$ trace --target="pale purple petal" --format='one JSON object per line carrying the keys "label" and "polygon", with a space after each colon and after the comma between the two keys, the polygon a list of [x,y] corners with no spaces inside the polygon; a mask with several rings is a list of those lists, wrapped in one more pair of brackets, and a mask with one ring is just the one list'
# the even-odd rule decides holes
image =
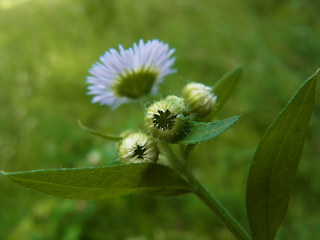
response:
{"label": "pale purple petal", "polygon": [[118,96],[111,87],[117,80],[119,76],[129,72],[133,73],[142,69],[149,69],[152,71],[156,71],[158,76],[151,91],[152,93],[156,93],[158,89],[158,83],[162,81],[163,77],[177,71],[172,68],[176,58],[171,57],[175,50],[176,49],[170,49],[168,45],[156,39],[144,42],[141,38],[138,43],[134,43],[132,48],[124,49],[123,46],[119,44],[119,51],[112,49],[107,50],[104,55],[100,57],[100,61],[96,62],[89,71],[92,76],[87,76],[88,90],[88,95],[94,95],[92,102],[110,106],[113,109],[124,103],[131,101],[132,100],[124,96]]}

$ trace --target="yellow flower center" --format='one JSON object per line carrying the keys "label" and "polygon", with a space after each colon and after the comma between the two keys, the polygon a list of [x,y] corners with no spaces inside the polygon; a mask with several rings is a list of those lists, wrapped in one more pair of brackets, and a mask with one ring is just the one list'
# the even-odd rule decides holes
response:
{"label": "yellow flower center", "polygon": [[127,72],[129,71],[127,71],[119,76],[116,80],[112,87],[112,88],[117,96],[122,97],[126,97],[131,99],[135,99],[145,95],[149,94],[158,76],[158,72],[155,70],[150,68],[146,68],[142,67],[141,69],[134,71]]}

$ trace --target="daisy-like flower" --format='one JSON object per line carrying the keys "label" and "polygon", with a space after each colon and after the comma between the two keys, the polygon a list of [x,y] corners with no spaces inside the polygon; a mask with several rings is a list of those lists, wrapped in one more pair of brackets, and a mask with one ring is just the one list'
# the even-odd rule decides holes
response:
{"label": "daisy-like flower", "polygon": [[129,135],[125,138],[122,141],[119,147],[119,155],[122,162],[127,163],[152,162],[156,162],[158,159],[159,152],[156,143],[153,139],[153,138],[143,133],[137,132]]}
{"label": "daisy-like flower", "polygon": [[86,82],[90,84],[88,95],[94,95],[92,102],[94,103],[98,102],[102,105],[107,105],[114,109],[115,108],[122,104],[151,93],[155,94],[157,91],[158,85],[162,80],[164,76],[175,72],[175,70],[171,68],[175,61],[175,58],[170,56],[174,53],[175,49],[169,49],[168,45],[156,39],[154,40],[150,40],[145,43],[141,39],[138,44],[134,43],[133,48],[124,49],[121,44],[119,47],[119,52],[114,49],[107,51],[104,55],[100,57],[100,61],[96,62],[89,71],[92,76],[88,77]]}

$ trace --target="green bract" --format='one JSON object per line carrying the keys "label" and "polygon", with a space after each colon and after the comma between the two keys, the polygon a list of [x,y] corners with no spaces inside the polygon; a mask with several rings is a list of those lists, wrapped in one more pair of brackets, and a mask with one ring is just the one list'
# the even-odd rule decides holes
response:
{"label": "green bract", "polygon": [[187,123],[185,128],[184,135],[180,137],[180,138],[177,142],[177,143],[182,144],[193,144],[201,142],[207,141],[221,134],[229,128],[236,122],[238,121],[239,117],[240,116],[234,116],[236,117],[231,117],[223,120],[219,120],[212,122],[197,122],[195,121]]}
{"label": "green bract", "polygon": [[215,116],[215,115],[223,106],[229,98],[229,97],[234,90],[238,83],[242,75],[243,69],[244,68],[240,66],[222,76],[214,86],[213,88],[214,92],[217,97],[217,101],[214,110],[213,108],[213,113],[211,114],[211,118]]}

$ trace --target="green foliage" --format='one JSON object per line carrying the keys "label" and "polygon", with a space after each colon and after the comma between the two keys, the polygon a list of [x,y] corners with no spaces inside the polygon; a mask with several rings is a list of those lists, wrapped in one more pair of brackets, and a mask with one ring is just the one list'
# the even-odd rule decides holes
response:
{"label": "green foliage", "polygon": [[[82,167],[111,164],[117,157],[115,144],[93,136],[79,129],[76,120],[81,119],[85,125],[104,133],[119,133],[125,128],[141,128],[142,113],[139,105],[121,106],[118,111],[111,111],[105,107],[90,103],[91,97],[86,96],[85,79],[91,66],[105,50],[120,43],[127,47],[140,38],[148,39],[157,38],[169,43],[176,51],[178,73],[165,79],[160,88],[168,94],[178,94],[187,81],[200,81],[210,86],[227,71],[240,64],[246,64],[243,78],[219,115],[220,120],[242,110],[241,121],[230,134],[221,135],[217,140],[197,145],[196,151],[189,156],[195,159],[191,164],[206,184],[245,226],[247,222],[244,206],[244,187],[251,158],[263,132],[307,73],[314,71],[320,62],[319,25],[319,1],[282,1],[268,0],[258,1],[248,0],[235,2],[219,0],[190,1],[72,0],[67,1],[9,0],[0,2],[21,3],[11,8],[0,10],[0,109],[0,169],[15,171],[39,168]],[[78,239],[166,239],[184,240],[201,239],[234,240],[228,231],[219,223],[196,198],[188,194],[182,198],[167,199],[147,198],[140,196],[131,196],[103,201],[82,202],[58,199],[23,190],[0,174],[0,224],[1,238],[13,240],[48,239],[71,239],[67,233],[73,226],[82,230]],[[320,113],[318,104],[308,135],[304,152],[304,161],[300,164],[293,196],[284,226],[279,233],[279,239],[297,239],[310,240],[319,239],[320,214],[314,209],[319,209],[320,175],[319,147]],[[48,201],[52,203],[52,211],[39,211],[43,214],[34,213],[34,209]]]}
{"label": "green foliage", "polygon": [[243,69],[241,66],[225,74],[214,86],[214,94],[218,96],[216,105],[217,105],[216,109],[214,111],[211,115],[212,118],[222,107],[226,102],[230,96],[230,95],[234,90],[237,85],[237,84],[241,77]]}
{"label": "green foliage", "polygon": [[317,81],[319,77],[319,69],[315,74],[308,79],[302,86],[266,132],[258,147],[251,165],[247,186],[247,209],[253,240],[274,240],[276,233],[282,222],[286,213],[291,192],[295,178],[303,147],[305,137],[309,121],[315,106],[316,88]]}
{"label": "green foliage", "polygon": [[90,200],[105,199],[130,194],[145,194],[153,196],[174,196],[190,192],[191,188],[179,175],[169,168],[158,164],[146,163],[138,163],[134,164],[120,165],[106,167],[73,169],[40,170],[24,172],[2,173],[13,181],[25,187],[58,197],[68,199]]}
{"label": "green foliage", "polygon": [[239,118],[239,116],[235,116],[223,120],[219,120],[212,122],[207,123],[205,122],[193,122],[187,123],[187,128],[186,126],[185,135],[176,143],[183,144],[193,144],[209,140],[223,133],[224,132],[234,124]]}

